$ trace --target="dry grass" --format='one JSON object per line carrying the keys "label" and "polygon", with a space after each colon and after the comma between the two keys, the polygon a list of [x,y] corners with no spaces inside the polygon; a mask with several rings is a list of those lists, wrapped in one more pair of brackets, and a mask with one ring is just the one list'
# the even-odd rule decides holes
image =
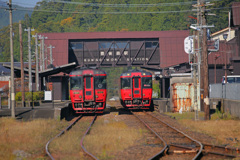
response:
{"label": "dry grass", "polygon": [[[0,159],[46,159],[45,148],[46,142],[60,132],[59,131],[66,127],[69,122],[64,121],[40,119],[27,122],[19,121],[9,118],[0,118]],[[115,118],[115,114],[109,114],[111,115],[99,117],[95,123],[90,133],[84,141],[85,148],[101,159],[114,159],[114,154],[127,148],[134,145],[136,141],[142,139],[145,130],[130,127],[120,120]],[[58,138],[51,143],[49,148],[51,153],[55,159],[85,159],[80,144],[81,139],[92,118],[88,117],[85,121],[81,121],[81,123],[77,123],[70,131],[65,133],[65,135]]]}
{"label": "dry grass", "polygon": [[86,149],[90,151],[94,151],[93,155],[94,153],[98,158],[103,159],[114,159],[114,154],[121,151],[135,144],[137,140],[141,139],[143,135],[143,131],[129,127],[123,122],[119,121],[116,121],[116,119],[113,119],[109,120],[100,120],[95,123],[93,128],[90,133],[86,138],[84,142]]}
{"label": "dry grass", "polygon": [[80,142],[82,137],[90,123],[90,120],[85,120],[87,121],[81,121],[74,125],[71,130],[67,132],[62,136],[54,140],[50,145],[50,151],[56,160],[57,159],[62,159],[60,160],[69,159],[84,159],[83,153],[81,150]]}
{"label": "dry grass", "polygon": [[43,154],[46,142],[59,131],[58,130],[63,127],[66,123],[65,122],[61,122],[54,120],[46,120],[40,119],[28,122],[19,121],[9,118],[1,118],[0,121],[0,155],[1,159],[12,159],[21,158],[28,159],[39,158],[43,157],[44,154]]}
{"label": "dry grass", "polygon": [[196,121],[184,120],[180,120],[179,122],[192,130],[202,133],[204,133],[213,137],[217,140],[216,143],[217,144],[226,144],[231,145],[236,147],[240,147],[240,121],[236,120],[221,120],[201,121]]}
{"label": "dry grass", "polygon": [[189,130],[194,131],[201,133],[203,133],[215,138],[217,140],[212,142],[210,142],[215,144],[216,145],[229,145],[235,147],[240,147],[240,121],[235,118],[237,117],[232,117],[230,114],[226,113],[223,114],[219,112],[217,112],[211,115],[211,120],[207,121],[203,121],[204,113],[202,112],[199,113],[199,117],[200,121],[193,121],[194,119],[194,112],[187,112],[182,114],[176,113],[166,113],[169,115],[173,118],[173,117],[178,120],[178,122],[188,128]]}
{"label": "dry grass", "polygon": [[[108,118],[102,117],[98,117],[98,118],[90,132],[84,139],[84,144],[85,148],[100,159],[114,159],[114,154],[120,151],[122,151],[130,146],[134,145],[134,143],[142,137],[144,130],[135,129],[128,127],[125,123],[114,118],[114,115],[109,116]],[[55,159],[85,159],[84,154],[82,151],[80,144],[81,138],[85,132],[85,131],[89,125],[92,118],[89,117],[88,119],[81,120],[68,132],[66,134],[55,140],[50,144],[50,151]]]}
{"label": "dry grass", "polygon": [[[181,114],[177,113],[173,113],[167,112],[169,113],[164,113],[170,116],[175,119],[179,120],[180,119],[189,119],[194,120],[195,118],[195,112],[184,112]],[[199,119],[203,119],[204,117],[204,112],[198,112],[199,118]]]}

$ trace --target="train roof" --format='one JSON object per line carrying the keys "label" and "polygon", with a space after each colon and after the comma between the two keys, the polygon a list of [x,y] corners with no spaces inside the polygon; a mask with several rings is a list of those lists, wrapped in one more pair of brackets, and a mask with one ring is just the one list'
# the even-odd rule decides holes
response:
{"label": "train roof", "polygon": [[129,76],[129,74],[139,72],[142,74],[140,75],[153,75],[149,72],[144,70],[135,69],[133,70],[128,70],[128,71],[121,74],[121,76]]}
{"label": "train roof", "polygon": [[[79,68],[77,69],[76,69],[69,73],[71,74],[68,75],[82,75],[84,71],[89,71],[89,73],[98,74],[106,74],[106,72],[102,70],[98,69],[86,68]],[[85,73],[86,75],[86,72]]]}

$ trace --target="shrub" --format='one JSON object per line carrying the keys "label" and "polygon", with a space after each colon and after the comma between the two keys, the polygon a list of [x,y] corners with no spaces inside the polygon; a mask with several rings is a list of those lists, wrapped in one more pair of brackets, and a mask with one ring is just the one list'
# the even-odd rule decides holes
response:
{"label": "shrub", "polygon": [[[25,92],[25,100],[28,101],[36,101],[43,100],[44,94],[44,92],[43,91],[39,91],[37,92]],[[15,98],[16,101],[22,101],[22,92],[17,92]]]}
{"label": "shrub", "polygon": [[36,93],[40,94],[39,95],[39,100],[43,100],[44,98],[44,92],[42,91],[40,91]]}
{"label": "shrub", "polygon": [[28,101],[32,101],[33,99],[32,100],[33,96],[33,93],[31,92],[26,92],[25,95],[25,99]]}
{"label": "shrub", "polygon": [[36,92],[33,92],[33,101],[36,101],[40,99],[39,96],[40,95]]}
{"label": "shrub", "polygon": [[15,96],[15,100],[18,101],[22,101],[22,92],[17,92]]}

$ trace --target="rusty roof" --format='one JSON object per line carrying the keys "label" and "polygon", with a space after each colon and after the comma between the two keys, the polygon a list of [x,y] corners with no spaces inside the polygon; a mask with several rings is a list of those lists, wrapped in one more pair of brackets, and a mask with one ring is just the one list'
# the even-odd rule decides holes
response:
{"label": "rusty roof", "polygon": [[235,26],[240,26],[240,2],[233,2],[232,6],[232,10],[233,24]]}
{"label": "rusty roof", "polygon": [[3,88],[8,86],[9,85],[9,81],[0,81],[0,88],[3,89]]}
{"label": "rusty roof", "polygon": [[237,39],[236,37],[226,43],[225,41],[220,41],[219,47],[219,51],[210,53],[208,57],[208,64],[218,64],[222,65],[225,64],[225,59],[227,59],[227,64],[231,63],[230,62],[230,60],[232,60],[237,57],[239,57],[239,49],[237,45]]}

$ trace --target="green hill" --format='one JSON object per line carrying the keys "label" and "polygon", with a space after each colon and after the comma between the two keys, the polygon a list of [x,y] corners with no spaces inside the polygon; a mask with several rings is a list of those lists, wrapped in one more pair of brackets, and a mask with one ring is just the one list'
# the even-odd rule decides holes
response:
{"label": "green hill", "polygon": [[[5,9],[8,8],[8,7],[5,2],[0,1],[0,29],[4,27],[9,25],[9,11]],[[18,10],[13,10],[13,22],[19,22],[19,20],[24,20],[24,19],[27,13],[30,17],[31,16],[32,12],[33,11],[25,11],[29,9],[30,8],[26,8],[15,5],[13,5],[13,9],[18,8]]]}

